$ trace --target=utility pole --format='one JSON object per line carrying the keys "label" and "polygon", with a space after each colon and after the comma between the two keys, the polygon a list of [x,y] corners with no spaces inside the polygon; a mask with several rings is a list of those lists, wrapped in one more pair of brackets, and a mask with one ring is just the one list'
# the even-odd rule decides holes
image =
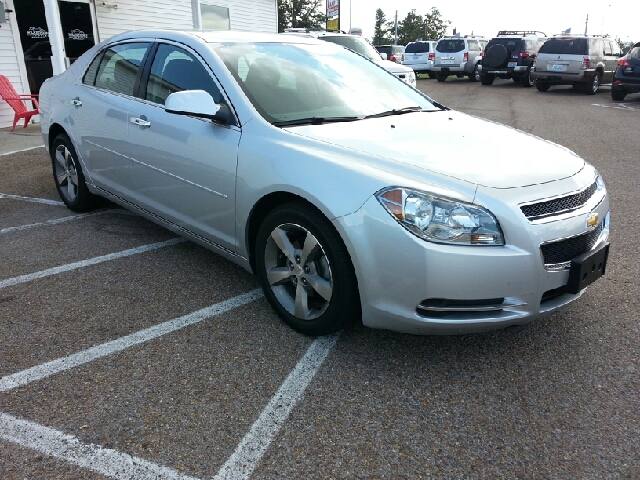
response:
{"label": "utility pole", "polygon": [[586,18],[585,25],[585,36],[587,36],[588,19],[588,13]]}
{"label": "utility pole", "polygon": [[396,10],[395,14],[395,18],[394,35],[394,45],[397,45],[397,36],[398,24],[398,20],[397,15],[398,17],[398,11]]}

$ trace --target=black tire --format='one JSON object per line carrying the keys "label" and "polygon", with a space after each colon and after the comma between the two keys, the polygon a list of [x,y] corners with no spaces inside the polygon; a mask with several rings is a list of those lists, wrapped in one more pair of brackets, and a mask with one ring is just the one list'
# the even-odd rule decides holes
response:
{"label": "black tire", "polygon": [[436,77],[435,73],[431,72],[428,72],[428,77],[431,79],[436,78]]}
{"label": "black tire", "polygon": [[530,76],[530,71],[529,69],[522,75],[521,79],[521,83],[523,87],[527,87],[528,88],[532,87],[536,84],[536,80]]}
{"label": "black tire", "polygon": [[611,91],[611,95],[613,100],[618,101],[623,101],[625,98],[627,93],[623,91],[612,88]]}
{"label": "black tire", "polygon": [[99,197],[95,196],[88,190],[83,172],[74,147],[67,134],[61,133],[54,140],[50,152],[52,164],[54,181],[59,194],[62,200],[68,208],[76,212],[86,212],[91,210],[97,206],[99,202]]}
{"label": "black tire", "polygon": [[493,44],[485,53],[483,59],[483,66],[486,65],[493,68],[497,68],[502,67],[507,65],[510,54],[508,49],[504,45],[498,44]]}
{"label": "black tire", "polygon": [[360,303],[357,282],[350,256],[340,236],[331,223],[319,212],[304,202],[292,202],[280,206],[267,215],[257,232],[255,257],[257,274],[266,297],[273,308],[284,321],[295,330],[304,334],[314,336],[333,333],[360,319]]}
{"label": "black tire", "polygon": [[538,91],[543,92],[545,92],[549,90],[550,86],[550,84],[546,82],[538,80],[536,83],[536,87]]}
{"label": "black tire", "polygon": [[446,81],[448,75],[447,75],[440,73],[436,73],[436,78],[438,82],[442,82]]}
{"label": "black tire", "polygon": [[484,85],[492,85],[494,81],[495,77],[494,75],[481,75],[480,78],[481,84]]}
{"label": "black tire", "polygon": [[478,65],[476,64],[473,71],[469,76],[469,80],[472,82],[476,82],[480,81],[480,74],[478,70]]}
{"label": "black tire", "polygon": [[599,89],[601,82],[601,75],[598,71],[592,78],[592,79],[584,85],[584,92],[588,95],[595,95]]}

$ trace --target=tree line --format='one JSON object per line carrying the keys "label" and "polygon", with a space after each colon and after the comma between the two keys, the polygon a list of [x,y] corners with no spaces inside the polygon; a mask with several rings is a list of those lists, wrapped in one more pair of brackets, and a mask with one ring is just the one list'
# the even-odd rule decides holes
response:
{"label": "tree line", "polygon": [[[434,7],[423,16],[417,14],[415,9],[411,10],[404,19],[398,21],[397,34],[397,43],[401,45],[405,45],[420,38],[424,40],[436,40],[446,35],[447,28],[452,24],[447,20],[443,20],[441,13],[436,7]],[[372,41],[374,45],[390,44],[394,42],[395,26],[395,19],[388,19],[382,9],[378,8],[376,12],[374,34]]]}
{"label": "tree line", "polygon": [[[324,0],[278,0],[278,24],[279,32],[283,32],[287,28],[307,28],[311,30],[320,30],[325,28]],[[398,21],[398,44],[404,45],[419,38],[428,39],[438,39],[445,35],[447,29],[451,22],[443,20],[441,14],[438,9],[434,7],[423,16],[417,14],[415,9],[410,11],[403,20]],[[394,35],[394,21],[387,18],[381,8],[376,10],[374,35],[372,41],[374,45],[387,44],[393,43]]]}

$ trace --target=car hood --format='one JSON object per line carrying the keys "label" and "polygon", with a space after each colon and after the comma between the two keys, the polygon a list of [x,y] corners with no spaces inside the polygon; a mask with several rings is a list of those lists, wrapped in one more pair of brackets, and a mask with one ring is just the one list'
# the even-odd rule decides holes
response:
{"label": "car hood", "polygon": [[561,146],[507,126],[454,111],[413,112],[412,113],[344,123],[290,127],[285,130],[295,134],[376,157],[398,172],[402,164],[434,172],[474,184],[494,188],[514,188],[546,183],[573,176],[584,167],[585,161],[576,154]]}
{"label": "car hood", "polygon": [[388,60],[379,60],[374,62],[391,73],[405,73],[413,71],[411,68]]}

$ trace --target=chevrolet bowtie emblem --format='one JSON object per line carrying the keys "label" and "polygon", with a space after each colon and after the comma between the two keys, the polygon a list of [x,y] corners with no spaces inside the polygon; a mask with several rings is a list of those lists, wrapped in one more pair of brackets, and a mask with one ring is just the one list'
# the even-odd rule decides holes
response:
{"label": "chevrolet bowtie emblem", "polygon": [[597,213],[592,213],[587,219],[587,226],[591,228],[593,228],[597,226],[598,222],[598,218],[599,218]]}

